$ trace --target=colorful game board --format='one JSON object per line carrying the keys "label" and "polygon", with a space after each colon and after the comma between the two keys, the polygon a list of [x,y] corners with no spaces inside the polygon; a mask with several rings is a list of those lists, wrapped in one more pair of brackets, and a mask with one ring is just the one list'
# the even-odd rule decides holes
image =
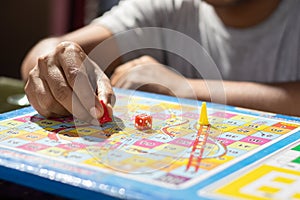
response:
{"label": "colorful game board", "polygon": [[201,191],[202,194],[207,193],[207,195],[215,198],[230,199],[236,198],[243,199],[300,199],[300,192],[299,188],[300,182],[300,143],[298,140],[296,143],[283,150],[278,152],[274,155],[267,159],[241,170],[242,171],[237,172],[231,176],[231,181],[228,182],[228,178],[224,179],[224,180],[210,186],[209,189],[205,189]]}
{"label": "colorful game board", "polygon": [[[296,187],[300,180],[300,142],[291,147],[289,145],[300,138],[300,122],[297,118],[207,103],[210,127],[207,131],[207,136],[198,168],[194,162],[187,168],[191,155],[193,145],[199,129],[199,119],[201,102],[126,90],[116,90],[117,102],[114,108],[114,121],[100,126],[93,126],[70,117],[66,118],[46,119],[39,115],[31,108],[27,108],[1,115],[0,121],[0,174],[2,178],[68,197],[77,198],[90,196],[95,197],[113,197],[145,199],[217,199],[221,198],[260,199],[287,197],[299,198],[300,194],[297,190],[285,192],[284,187]],[[134,125],[134,116],[143,113],[152,114],[153,120],[152,129],[144,131],[137,130]],[[17,181],[13,179],[7,172],[21,173]],[[63,190],[54,190],[59,184]]]}

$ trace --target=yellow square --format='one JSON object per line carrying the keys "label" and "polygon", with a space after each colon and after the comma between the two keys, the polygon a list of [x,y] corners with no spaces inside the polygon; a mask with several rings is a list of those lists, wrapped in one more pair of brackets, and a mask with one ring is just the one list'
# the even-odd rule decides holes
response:
{"label": "yellow square", "polygon": [[0,122],[0,125],[3,126],[7,127],[12,128],[19,126],[23,124],[23,122],[12,120],[8,120],[6,121]]}
{"label": "yellow square", "polygon": [[154,147],[155,151],[159,151],[157,152],[159,155],[160,151],[163,155],[163,152],[167,152],[172,154],[175,155],[181,152],[184,152],[187,148],[181,146],[170,144],[161,144],[163,145],[159,145],[159,146],[155,148]]}
{"label": "yellow square", "polygon": [[66,150],[61,148],[55,147],[52,147],[38,151],[39,152],[43,154],[47,154],[46,155],[58,157],[58,156],[63,155],[63,154]]}
{"label": "yellow square", "polygon": [[184,158],[180,157],[178,158],[171,158],[175,161],[173,162],[177,164],[178,165],[182,165],[180,166],[184,165],[187,165],[189,159],[188,158]]}
{"label": "yellow square", "polygon": [[234,126],[226,124],[215,124],[211,127],[213,128],[223,132],[227,132],[237,127],[235,126]]}
{"label": "yellow square", "polygon": [[0,132],[0,136],[3,137],[3,136],[6,137],[17,137],[23,134],[29,133],[26,131],[15,129],[8,129],[10,130],[5,130]]}
{"label": "yellow square", "polygon": [[228,147],[235,148],[247,151],[249,151],[258,147],[259,145],[249,143],[238,141],[233,143],[229,145],[228,146]]}
{"label": "yellow square", "polygon": [[44,136],[48,136],[49,133],[53,133],[51,132],[55,129],[51,128],[47,127],[47,128],[40,129],[33,132]]}
{"label": "yellow square", "polygon": [[240,134],[247,135],[251,135],[257,132],[257,131],[258,130],[247,127],[240,127],[236,128],[230,131],[230,132]]}
{"label": "yellow square", "polygon": [[[244,174],[242,174],[237,177],[232,179],[225,183],[225,185],[219,186],[213,191],[216,193],[221,195],[225,195],[229,198],[234,199],[255,199],[260,200],[271,199],[267,197],[280,191],[285,192],[281,190],[289,190],[290,187],[279,188],[275,188],[272,183],[273,183],[274,179],[270,179],[270,185],[268,181],[262,185],[260,185],[262,179],[272,173],[288,174],[300,177],[300,172],[283,168],[266,165],[261,165],[257,167]],[[258,193],[253,192],[251,193],[247,192],[246,188],[250,185],[257,183],[259,184],[257,189],[266,194],[262,196],[262,194],[258,192]],[[300,197],[299,192],[294,195],[295,198]],[[281,178],[278,180],[282,180]],[[277,176],[280,177],[282,176]]]}
{"label": "yellow square", "polygon": [[120,162],[120,166],[121,165],[125,164],[123,165],[129,164],[134,166],[141,167],[148,166],[154,163],[155,161],[156,160],[152,160],[152,159],[141,156],[133,156]]}
{"label": "yellow square", "polygon": [[75,129],[70,131],[71,132],[77,133],[79,136],[82,135],[90,135],[90,134],[99,132],[100,130],[92,128],[86,127],[79,127]]}
{"label": "yellow square", "polygon": [[91,158],[86,160],[83,162],[83,163],[97,167],[102,168],[107,168],[99,159]]}
{"label": "yellow square", "polygon": [[208,118],[210,125],[211,123],[214,127],[214,124],[222,124],[224,122],[224,118],[217,117],[213,116],[209,116]]}
{"label": "yellow square", "polygon": [[263,186],[259,188],[258,189],[258,190],[268,194],[274,194],[280,191],[280,189],[279,188],[275,188],[270,186]]}
{"label": "yellow square", "polygon": [[153,162],[150,164],[146,166],[153,169],[159,169],[163,171],[168,172],[180,167],[181,166],[180,164],[176,162],[176,160],[170,157],[165,157],[164,159],[154,162]]}
{"label": "yellow square", "polygon": [[300,199],[300,193],[296,193],[293,195],[293,199]]}
{"label": "yellow square", "polygon": [[166,109],[171,109],[182,110],[182,106],[180,104],[170,103],[163,102],[158,105],[160,105]]}
{"label": "yellow square", "polygon": [[208,170],[214,169],[214,168],[218,166],[218,163],[217,162],[213,162],[209,161],[206,159],[202,160],[201,160],[199,168],[201,169]]}
{"label": "yellow square", "polygon": [[61,138],[61,139],[71,141],[78,138],[79,136],[77,133],[73,132],[66,131],[68,132],[62,132],[57,135]]}
{"label": "yellow square", "polygon": [[287,129],[284,129],[279,127],[275,127],[271,126],[272,127],[268,127],[263,130],[264,132],[268,132],[278,134],[284,134],[292,130]]}
{"label": "yellow square", "polygon": [[264,124],[257,124],[254,122],[255,123],[251,122],[250,122],[245,124],[244,123],[243,127],[251,129],[260,130],[262,130],[268,127],[268,125]]}
{"label": "yellow square", "polygon": [[237,120],[246,122],[256,120],[254,119],[258,119],[257,118],[249,116],[241,115],[237,115],[231,118],[233,120]]}
{"label": "yellow square", "polygon": [[49,127],[57,125],[60,123],[62,123],[57,121],[45,119],[43,120],[41,120],[34,123],[36,123],[43,127]]}
{"label": "yellow square", "polygon": [[205,159],[205,161],[212,163],[222,164],[227,162],[233,159],[235,157],[231,156],[224,155],[224,156],[219,157],[215,158]]}
{"label": "yellow square", "polygon": [[30,133],[26,133],[19,136],[17,137],[25,140],[33,141],[36,141],[41,139],[45,137],[44,135],[38,133],[34,133],[28,132]]}
{"label": "yellow square", "polygon": [[295,182],[295,180],[293,179],[288,178],[279,176],[275,178],[274,177],[274,181],[283,183],[287,184],[291,184]]}

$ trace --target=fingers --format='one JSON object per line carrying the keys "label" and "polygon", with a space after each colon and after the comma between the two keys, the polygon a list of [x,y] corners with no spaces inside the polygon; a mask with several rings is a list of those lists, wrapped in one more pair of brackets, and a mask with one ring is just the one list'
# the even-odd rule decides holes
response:
{"label": "fingers", "polygon": [[[44,86],[47,90],[46,94],[49,94],[50,98],[47,100],[54,103],[51,104],[58,105],[68,111],[68,113],[72,113],[76,117],[82,120],[90,122],[92,120],[92,116],[88,113],[76,95],[74,95],[72,89],[69,85],[65,79],[63,72],[61,68],[57,66],[52,57],[47,57],[39,58],[38,62],[38,66],[40,73],[40,75],[44,83]],[[48,110],[54,111],[54,107],[48,107]]]}
{"label": "fingers", "polygon": [[[90,80],[86,71],[86,65],[90,63],[84,62],[87,57],[83,51],[78,45],[71,43],[63,43],[58,46],[56,56],[58,63],[61,67],[63,72],[65,75],[66,80],[68,84],[76,95],[78,99],[86,110],[90,113],[91,116],[98,118],[102,117],[103,113],[103,109],[95,92],[90,82]],[[94,66],[95,67],[99,68],[98,66]]]}
{"label": "fingers", "polygon": [[36,109],[38,113],[46,117],[52,117],[69,115],[70,113],[62,106],[58,103],[52,95],[46,82],[45,82],[37,76],[38,74],[38,68],[34,68],[30,73],[28,77],[28,80],[25,86],[25,92],[32,106]]}
{"label": "fingers", "polygon": [[99,102],[101,99],[106,106],[108,110],[110,118],[111,116],[112,118],[112,108],[115,103],[115,94],[114,94],[112,86],[109,79],[103,71],[99,68],[95,62],[88,58],[86,58],[84,63],[87,73],[89,76],[90,81],[98,99]]}
{"label": "fingers", "polygon": [[146,55],[130,61],[122,65],[121,65],[116,69],[111,77],[111,83],[113,86],[120,87],[125,84],[124,83],[125,75],[130,72],[133,68],[140,67],[144,65],[156,64],[160,63],[153,58],[149,56]]}
{"label": "fingers", "polygon": [[64,116],[71,113],[76,117],[82,120],[96,124],[95,119],[100,119],[103,115],[103,108],[99,101],[102,100],[107,106],[108,111],[111,117],[112,115],[112,106],[114,105],[115,97],[109,80],[106,76],[95,63],[91,61],[79,46],[73,43],[65,42],[57,46],[54,52],[38,59],[38,64],[30,73],[25,89],[26,93],[31,104],[40,114],[47,117]]}

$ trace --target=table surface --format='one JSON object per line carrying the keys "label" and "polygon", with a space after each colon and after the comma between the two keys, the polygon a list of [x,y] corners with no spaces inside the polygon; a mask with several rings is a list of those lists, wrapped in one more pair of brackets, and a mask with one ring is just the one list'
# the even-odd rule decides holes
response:
{"label": "table surface", "polygon": [[22,107],[10,104],[7,102],[7,98],[12,95],[20,94],[24,94],[24,84],[22,80],[5,77],[0,77],[0,113],[3,113],[20,108]]}

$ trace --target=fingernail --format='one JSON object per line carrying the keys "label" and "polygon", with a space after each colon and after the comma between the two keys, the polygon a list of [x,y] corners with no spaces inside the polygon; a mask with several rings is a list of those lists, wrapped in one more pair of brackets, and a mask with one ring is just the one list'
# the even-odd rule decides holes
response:
{"label": "fingernail", "polygon": [[98,119],[102,116],[102,114],[96,107],[92,107],[90,110],[90,113],[93,118]]}

